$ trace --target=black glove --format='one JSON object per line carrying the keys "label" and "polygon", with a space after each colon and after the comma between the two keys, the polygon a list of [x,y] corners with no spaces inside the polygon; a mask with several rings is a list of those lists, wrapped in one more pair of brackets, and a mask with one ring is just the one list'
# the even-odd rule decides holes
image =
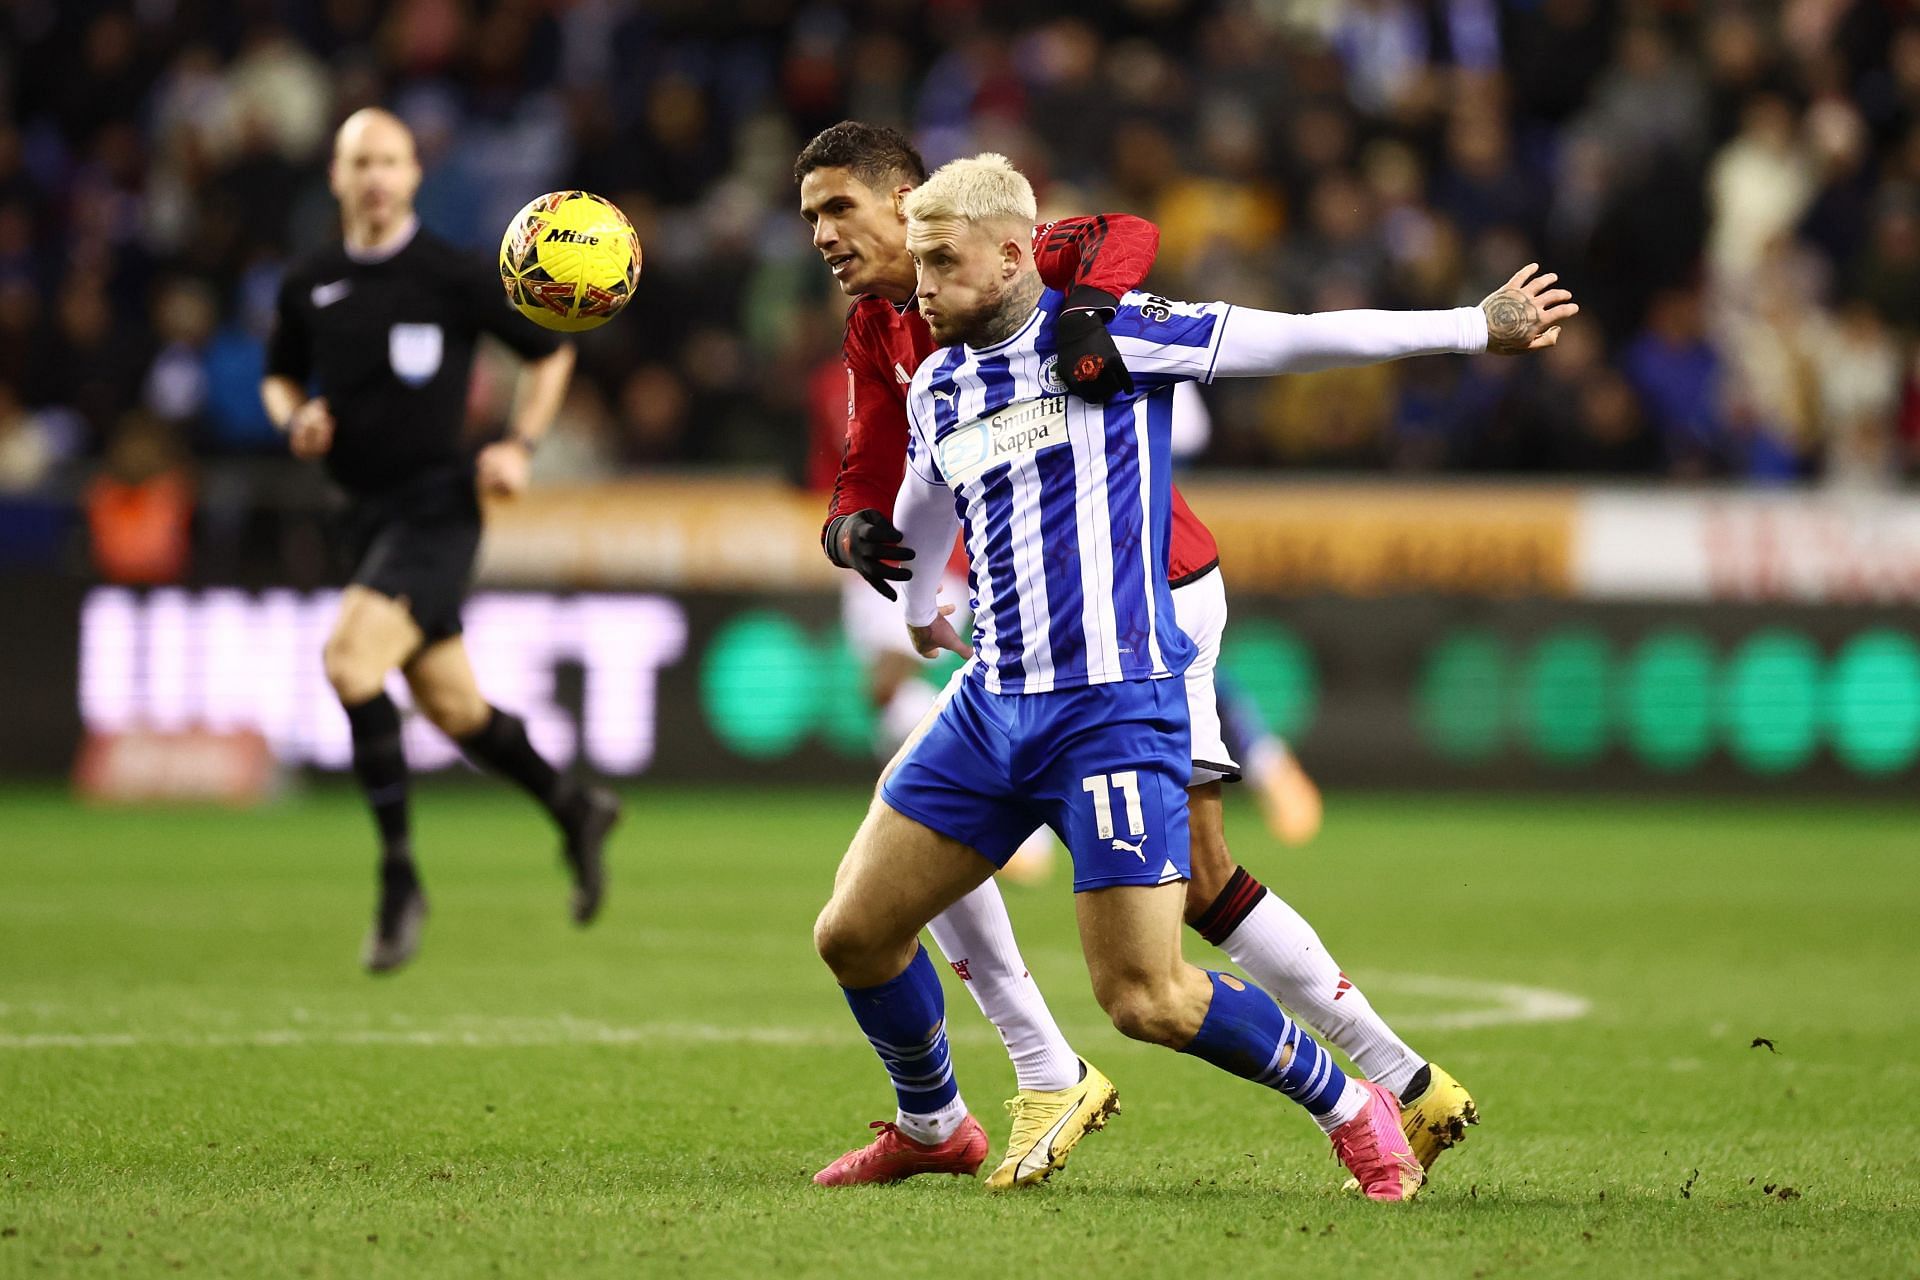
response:
{"label": "black glove", "polygon": [[856,571],[887,600],[897,600],[899,596],[888,580],[904,582],[911,579],[912,571],[900,565],[886,562],[913,560],[916,552],[900,544],[903,534],[876,509],[864,509],[832,519],[826,530],[825,547],[829,558],[834,564]]}
{"label": "black glove", "polygon": [[1103,402],[1115,396],[1133,392],[1135,385],[1106,326],[1118,305],[1118,299],[1106,292],[1083,285],[1071,291],[1054,325],[1059,372],[1069,392],[1088,401]]}

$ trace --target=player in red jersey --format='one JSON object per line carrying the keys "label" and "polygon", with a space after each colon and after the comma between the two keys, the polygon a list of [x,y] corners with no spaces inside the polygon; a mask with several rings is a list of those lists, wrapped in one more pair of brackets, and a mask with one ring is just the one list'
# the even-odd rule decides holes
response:
{"label": "player in red jersey", "polygon": [[[1225,841],[1220,785],[1240,771],[1224,744],[1212,677],[1227,610],[1214,540],[1175,490],[1169,573],[1180,626],[1195,641],[1197,656],[1186,674],[1194,762],[1190,796],[1191,874],[1186,920],[1312,1028],[1403,1101],[1403,1122],[1416,1153],[1427,1166],[1477,1118],[1465,1089],[1402,1042],[1331,959],[1310,924],[1235,863]],[[916,271],[905,240],[904,196],[927,177],[923,162],[906,138],[895,130],[845,121],[816,135],[795,162],[802,214],[841,290],[854,298],[847,323],[848,435],[823,539],[830,560],[859,574],[889,601],[908,576],[890,514],[906,467],[906,391],[914,372],[937,347],[915,304]],[[988,1186],[1008,1187],[1040,1181],[1063,1164],[1074,1141],[1102,1123],[1115,1106],[1111,1083],[1072,1053],[1021,960],[999,891],[991,878],[930,925],[933,937],[1008,1045],[1019,1085],[1012,1142]],[[1104,325],[1121,295],[1139,286],[1152,264],[1159,233],[1151,224],[1121,214],[1051,222],[1034,230],[1034,258],[1044,283],[1067,294],[1055,331],[1068,393],[1100,401],[1133,383]],[[973,1172],[983,1156],[951,1134],[917,1134],[890,1123],[872,1145],[822,1171],[827,1182],[886,1181],[926,1171]],[[897,607],[889,619],[897,636],[906,630]],[[947,1145],[960,1153],[943,1165]]]}

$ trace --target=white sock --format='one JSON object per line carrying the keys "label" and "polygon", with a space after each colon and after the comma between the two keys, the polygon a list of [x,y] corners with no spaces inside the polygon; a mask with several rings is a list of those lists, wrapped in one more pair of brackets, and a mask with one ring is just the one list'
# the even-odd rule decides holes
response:
{"label": "white sock", "polygon": [[930,1113],[908,1113],[897,1110],[895,1124],[906,1136],[923,1145],[933,1146],[944,1142],[956,1132],[969,1112],[962,1097],[957,1092],[955,1098],[937,1111]]}
{"label": "white sock", "polygon": [[1342,1093],[1332,1110],[1323,1115],[1317,1115],[1313,1117],[1324,1133],[1330,1136],[1338,1129],[1356,1118],[1364,1111],[1369,1100],[1369,1092],[1357,1081],[1348,1077]]}
{"label": "white sock", "polygon": [[996,1027],[1012,1060],[1019,1088],[1046,1091],[1070,1088],[1079,1078],[1079,1060],[1053,1018],[1018,949],[1003,898],[995,882],[989,879],[930,923],[928,931],[990,1022]]}
{"label": "white sock", "polygon": [[1220,942],[1220,949],[1310,1030],[1345,1053],[1369,1079],[1385,1086],[1398,1097],[1425,1061],[1398,1037],[1373,1009],[1368,999],[1339,969],[1308,922],[1269,889],[1231,935]]}
{"label": "white sock", "polygon": [[1285,742],[1277,736],[1268,735],[1249,743],[1245,749],[1244,769],[1249,778],[1260,778],[1272,769],[1282,766],[1287,762],[1291,754]]}

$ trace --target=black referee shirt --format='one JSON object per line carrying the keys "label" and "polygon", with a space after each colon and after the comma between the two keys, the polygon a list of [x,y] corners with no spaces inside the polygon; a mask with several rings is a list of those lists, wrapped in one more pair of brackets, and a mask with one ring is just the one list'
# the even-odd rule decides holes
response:
{"label": "black referee shirt", "polygon": [[354,495],[371,495],[398,489],[427,471],[463,463],[465,413],[474,348],[481,332],[492,333],[526,359],[556,352],[564,338],[533,323],[509,307],[493,265],[420,229],[401,249],[378,261],[356,261],[337,243],[300,260],[287,272],[279,292],[275,330],[267,351],[266,374],[288,377],[328,400],[336,431],[325,465],[335,480]]}

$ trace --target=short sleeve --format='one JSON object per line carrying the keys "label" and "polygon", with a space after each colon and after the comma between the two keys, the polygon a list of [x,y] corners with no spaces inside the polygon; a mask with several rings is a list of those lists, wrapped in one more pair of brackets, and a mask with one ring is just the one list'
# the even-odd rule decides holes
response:
{"label": "short sleeve", "polygon": [[553,354],[566,342],[566,335],[541,327],[516,311],[508,302],[497,269],[485,259],[461,253],[456,260],[460,274],[459,286],[464,308],[477,329],[492,334],[525,359],[538,359]]}
{"label": "short sleeve", "polygon": [[266,375],[287,378],[304,386],[311,372],[311,348],[305,310],[306,300],[302,297],[303,285],[294,271],[289,270],[282,278],[277,295],[273,328],[268,340],[264,370]]}
{"label": "short sleeve", "polygon": [[1134,291],[1124,296],[1107,329],[1133,378],[1151,385],[1164,385],[1182,381],[1211,382],[1230,304],[1222,302],[1196,303],[1176,301]]}

